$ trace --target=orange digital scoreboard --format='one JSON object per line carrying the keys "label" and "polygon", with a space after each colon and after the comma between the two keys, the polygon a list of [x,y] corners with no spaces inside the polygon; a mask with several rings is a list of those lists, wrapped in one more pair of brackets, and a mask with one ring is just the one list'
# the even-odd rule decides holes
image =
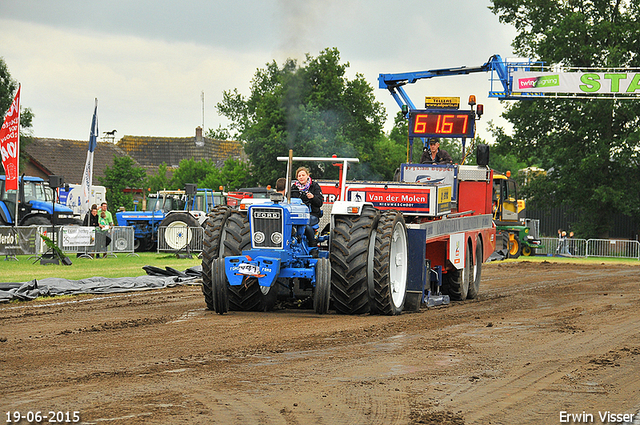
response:
{"label": "orange digital scoreboard", "polygon": [[409,137],[473,138],[475,131],[475,112],[470,110],[414,110],[409,113]]}

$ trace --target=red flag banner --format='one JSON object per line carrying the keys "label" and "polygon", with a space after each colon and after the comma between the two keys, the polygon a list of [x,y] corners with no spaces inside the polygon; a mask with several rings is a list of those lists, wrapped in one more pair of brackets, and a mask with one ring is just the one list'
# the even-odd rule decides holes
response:
{"label": "red flag banner", "polygon": [[4,122],[0,130],[0,150],[2,158],[2,162],[6,176],[5,190],[18,190],[18,174],[19,142],[20,92],[20,87],[19,87],[14,100],[4,119]]}

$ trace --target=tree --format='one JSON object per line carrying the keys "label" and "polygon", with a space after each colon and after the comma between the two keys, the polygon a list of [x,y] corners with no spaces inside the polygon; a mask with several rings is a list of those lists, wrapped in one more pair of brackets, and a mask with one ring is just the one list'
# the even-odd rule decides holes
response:
{"label": "tree", "polygon": [[196,161],[193,158],[189,159],[184,159],[180,161],[178,170],[177,168],[173,174],[171,182],[174,189],[184,189],[186,184],[196,184],[200,187],[204,187],[199,183],[209,176],[213,175],[217,178],[219,175],[219,171],[212,161],[204,159]]}
{"label": "tree", "polygon": [[[547,174],[528,190],[534,201],[533,206],[567,204],[577,213],[579,218],[575,230],[583,237],[607,237],[613,212],[625,212],[640,222],[639,144],[640,134],[640,102],[636,100],[608,100],[598,99],[560,100],[545,99],[530,101],[521,101],[508,105],[503,116],[513,124],[513,135],[508,135],[500,128],[494,132],[497,142],[504,154],[511,154],[529,165],[539,165],[547,170]],[[549,64],[560,64],[566,67],[628,68],[640,66],[640,0],[538,0],[492,0],[492,10],[502,22],[514,25],[519,32],[512,44],[517,55],[537,58]]]}
{"label": "tree", "polygon": [[18,84],[11,76],[3,57],[0,57],[0,114],[4,117],[5,112],[8,110],[12,103],[16,92],[18,88]]}
{"label": "tree", "polygon": [[179,168],[175,171],[171,180],[171,187],[178,189],[183,189],[187,183],[195,183],[198,188],[205,188],[216,190],[222,185],[227,191],[254,185],[255,181],[252,175],[250,166],[245,162],[232,158],[226,160],[221,169],[217,168],[216,164],[209,160],[196,161],[192,159],[180,161]]}
{"label": "tree", "polygon": [[[11,76],[3,57],[0,57],[0,127],[4,119],[4,115],[11,105],[13,101],[18,88],[18,84]],[[20,134],[20,144],[23,146],[31,142],[31,130],[34,114],[30,108],[23,108],[21,105],[20,122],[21,131]],[[0,167],[4,174],[4,169],[0,161]],[[25,161],[20,160],[21,168]],[[21,157],[22,159],[22,149],[20,149]]]}
{"label": "tree", "polygon": [[[223,100],[217,106],[218,112],[231,120],[230,128],[236,132],[239,139],[246,142],[245,150],[251,161],[253,174],[260,185],[272,184],[286,172],[286,165],[275,160],[279,156],[286,156],[291,148],[296,156],[339,156],[360,157],[361,164],[353,167],[352,176],[381,175],[374,160],[376,156],[376,143],[382,143],[385,112],[381,104],[375,101],[373,89],[359,73],[352,81],[344,77],[349,63],[341,63],[338,49],[326,48],[317,58],[307,54],[302,67],[294,59],[287,59],[281,67],[274,61],[257,70],[252,81],[250,95],[246,98],[235,90],[223,92]],[[337,170],[324,164],[304,164],[311,168],[313,177],[337,177]]]}
{"label": "tree", "polygon": [[243,187],[251,187],[256,185],[257,183],[252,173],[250,165],[246,162],[231,158],[226,160],[221,170],[218,185],[209,186],[214,189],[219,186],[224,186],[228,190],[236,190]]}
{"label": "tree", "polygon": [[229,130],[219,125],[217,129],[208,129],[206,136],[208,138],[218,140],[230,140],[233,138]]}
{"label": "tree", "polygon": [[143,188],[146,176],[145,170],[141,167],[135,166],[134,160],[126,155],[122,157],[114,157],[113,163],[113,167],[106,166],[104,172],[104,177],[97,177],[101,184],[108,188],[107,195],[107,203],[117,208],[124,207],[128,211],[134,210],[133,197],[131,193],[125,193],[124,190],[128,188]]}
{"label": "tree", "polygon": [[159,165],[156,173],[149,176],[147,178],[145,186],[151,193],[155,193],[160,190],[169,189],[171,188],[171,179],[167,175],[168,168],[165,162]]}
{"label": "tree", "polygon": [[[489,166],[498,172],[505,173],[510,170],[515,177],[517,171],[525,168],[530,165],[528,161],[526,162],[519,160],[516,154],[510,152],[510,150],[503,145],[497,144],[490,147]],[[490,122],[490,130],[495,133],[496,127]],[[478,143],[485,143],[484,140]]]}

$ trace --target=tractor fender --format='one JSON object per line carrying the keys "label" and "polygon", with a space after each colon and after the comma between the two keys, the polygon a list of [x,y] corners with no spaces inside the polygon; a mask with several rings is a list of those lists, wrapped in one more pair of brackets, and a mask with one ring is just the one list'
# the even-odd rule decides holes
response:
{"label": "tractor fender", "polygon": [[7,224],[12,223],[11,215],[9,211],[9,210],[4,202],[0,201],[0,224]]}
{"label": "tractor fender", "polygon": [[363,207],[368,205],[374,208],[373,204],[368,202],[342,201],[336,201],[333,205],[331,212],[331,216],[338,215],[351,215],[358,216],[362,215]]}
{"label": "tractor fender", "polygon": [[188,214],[194,218],[198,223],[200,226],[204,227],[204,223],[205,223],[207,219],[207,215],[208,214],[203,211],[199,211],[193,210],[189,211],[181,210],[173,210],[166,213],[165,218],[178,214]]}
{"label": "tractor fender", "polygon": [[35,213],[31,213],[25,216],[18,225],[27,226],[35,225],[38,226],[51,226],[51,218],[49,214],[45,214],[36,212]]}

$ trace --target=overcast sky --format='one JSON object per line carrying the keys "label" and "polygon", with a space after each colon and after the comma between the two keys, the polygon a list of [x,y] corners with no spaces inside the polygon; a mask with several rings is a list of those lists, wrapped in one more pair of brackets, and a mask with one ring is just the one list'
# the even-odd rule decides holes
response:
{"label": "overcast sky", "polygon": [[[274,60],[280,65],[287,57],[303,59],[306,53],[316,56],[326,47],[338,47],[343,62],[349,62],[348,79],[360,72],[374,88],[377,99],[384,103],[389,118],[388,131],[398,106],[386,90],[378,89],[378,74],[414,71],[451,67],[483,65],[493,53],[512,58],[513,28],[501,24],[488,9],[489,0],[233,0],[113,0],[98,2],[83,0],[0,0],[0,52],[13,78],[22,84],[22,105],[34,111],[33,132],[36,137],[88,140],[95,98],[98,98],[99,133],[116,129],[116,140],[125,135],[183,137],[195,135],[195,128],[203,123],[202,91],[204,93],[204,129],[227,125],[225,118],[218,115],[215,106],[222,98],[223,91],[237,88],[242,95],[248,95],[251,80],[257,69]],[[497,99],[488,99],[490,73],[479,73],[466,76],[444,77],[420,81],[406,88],[416,106],[427,96],[459,96],[465,109],[467,96],[474,93],[485,106],[485,115],[479,124],[477,135],[490,140],[485,124],[491,119],[504,126],[504,121],[498,118],[502,107]]]}

